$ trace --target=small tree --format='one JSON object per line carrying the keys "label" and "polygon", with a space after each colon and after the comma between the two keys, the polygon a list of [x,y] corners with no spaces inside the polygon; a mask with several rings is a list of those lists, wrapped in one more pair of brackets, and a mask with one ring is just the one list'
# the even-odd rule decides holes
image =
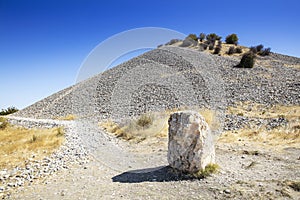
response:
{"label": "small tree", "polygon": [[215,42],[217,40],[221,40],[221,37],[214,33],[211,33],[207,35],[206,38],[209,42]]}
{"label": "small tree", "polygon": [[230,34],[232,35],[228,35],[225,40],[227,44],[237,44],[238,42],[238,38],[236,34]]}
{"label": "small tree", "polygon": [[259,51],[263,50],[264,46],[261,44],[259,45],[257,45],[256,48],[257,52],[261,52]]}
{"label": "small tree", "polygon": [[198,39],[196,35],[197,34],[190,34],[186,37],[189,38],[190,38],[196,41],[198,41]]}
{"label": "small tree", "polygon": [[207,34],[201,33],[200,32],[199,38],[201,42],[205,39],[206,35]]}
{"label": "small tree", "polygon": [[236,67],[243,68],[252,68],[254,67],[255,59],[255,54],[252,52],[250,51],[246,53],[242,56],[242,58],[240,62]]}
{"label": "small tree", "polygon": [[258,53],[260,56],[266,56],[270,55],[271,49],[272,48],[266,48],[262,50]]}

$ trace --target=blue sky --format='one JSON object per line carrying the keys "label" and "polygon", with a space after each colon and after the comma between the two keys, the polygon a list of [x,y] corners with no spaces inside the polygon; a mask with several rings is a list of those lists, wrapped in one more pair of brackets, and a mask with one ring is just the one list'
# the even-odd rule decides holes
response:
{"label": "blue sky", "polygon": [[130,29],[144,27],[160,27],[172,29],[186,34],[203,32],[208,33],[214,32],[224,37],[231,33],[237,33],[241,44],[247,46],[262,44],[276,52],[300,57],[300,13],[300,4],[298,0],[234,1],[205,1],[193,0],[189,1],[165,0],[140,1],[136,0],[121,1],[107,0],[103,1],[89,0],[0,0],[0,109],[12,106],[23,108],[51,94],[75,83],[77,73],[83,61],[93,48],[104,40],[113,35]]}

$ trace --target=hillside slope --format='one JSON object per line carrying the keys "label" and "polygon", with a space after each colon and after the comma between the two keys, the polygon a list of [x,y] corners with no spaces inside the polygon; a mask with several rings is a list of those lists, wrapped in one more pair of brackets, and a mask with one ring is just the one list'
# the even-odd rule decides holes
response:
{"label": "hillside slope", "polygon": [[230,105],[242,101],[249,101],[264,104],[300,105],[300,72],[299,68],[300,58],[291,57],[278,54],[272,54],[266,57],[258,57],[255,68],[249,69],[233,68],[239,62],[238,57],[223,57],[187,48],[164,46],[137,57],[84,81],[65,89],[46,98],[14,114],[14,116],[37,118],[53,118],[70,114],[80,117],[94,117],[99,118],[120,117],[137,115],[143,112],[187,106],[196,106],[205,107]]}

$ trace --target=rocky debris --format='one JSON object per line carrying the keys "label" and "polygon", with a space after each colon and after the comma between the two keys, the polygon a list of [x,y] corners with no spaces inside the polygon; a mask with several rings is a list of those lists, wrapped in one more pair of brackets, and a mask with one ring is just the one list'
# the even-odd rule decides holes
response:
{"label": "rocky debris", "polygon": [[207,165],[211,163],[215,163],[215,153],[214,144],[211,131],[204,119],[200,114],[194,111],[184,111],[182,112],[177,112],[171,115],[169,119],[169,129],[168,136],[169,134],[168,151],[168,161],[171,167],[182,172],[193,174],[198,172],[204,169]]}
{"label": "rocky debris", "polygon": [[[299,69],[284,66],[287,64],[292,64],[296,65],[300,63],[300,59],[273,53],[269,56],[261,58],[259,56],[256,66],[251,69],[244,69],[232,68],[240,61],[235,57],[225,57],[212,55],[187,48],[183,48],[171,46],[164,46],[132,59],[113,68],[52,95],[18,112],[13,114],[13,116],[18,116],[38,118],[51,118],[73,114],[81,116],[93,116],[101,119],[111,117],[117,105],[119,110],[130,110],[125,113],[121,113],[124,117],[141,114],[143,112],[151,111],[159,105],[164,109],[175,108],[183,106],[189,106],[185,99],[185,93],[177,93],[175,90],[177,81],[169,81],[167,86],[162,80],[172,77],[177,80],[184,80],[187,85],[190,85],[191,94],[195,97],[193,104],[200,107],[210,107],[216,103],[215,101],[223,99],[226,103],[222,101],[220,106],[232,105],[236,102],[247,101],[269,105],[271,104],[296,105],[300,104],[300,89],[299,84],[300,76]],[[118,105],[116,99],[129,99],[126,104]],[[158,74],[157,80],[149,79],[149,73],[154,74]],[[127,77],[132,77],[132,73],[138,75],[138,82]],[[122,87],[132,94],[120,93]],[[137,74],[137,69],[141,70],[143,68],[148,70],[141,71]],[[162,73],[161,69],[170,69],[164,71],[167,73]],[[260,65],[260,61],[269,64]],[[210,86],[217,83],[221,83],[213,87]]]}
{"label": "rocky debris", "polygon": [[21,118],[13,117],[9,117],[8,120],[11,123],[18,126],[23,126],[29,128],[50,128],[64,126],[65,130],[65,143],[55,152],[48,157],[45,157],[41,160],[36,160],[36,155],[34,154],[24,163],[24,167],[16,167],[12,169],[3,169],[0,173],[0,181],[1,185],[0,192],[4,193],[8,192],[13,188],[19,187],[52,174],[60,170],[67,169],[75,164],[79,165],[83,165],[89,162],[89,158],[87,149],[83,145],[81,140],[76,130],[74,122],[65,122],[53,120],[42,120]]}

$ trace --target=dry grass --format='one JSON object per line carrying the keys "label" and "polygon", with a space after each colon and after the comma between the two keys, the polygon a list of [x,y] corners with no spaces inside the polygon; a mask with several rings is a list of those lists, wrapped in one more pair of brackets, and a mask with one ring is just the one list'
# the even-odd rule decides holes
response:
{"label": "dry grass", "polygon": [[28,129],[24,128],[16,127],[9,125],[4,129],[0,130],[0,169],[5,169],[11,168],[17,166],[23,166],[25,161],[32,157],[32,155],[36,155],[34,159],[41,159],[46,156],[50,154],[54,151],[63,143],[64,139],[64,133],[62,128],[42,129]]}
{"label": "dry grass", "polygon": [[77,119],[77,116],[71,114],[64,116],[56,117],[53,119],[60,120],[68,120],[68,121]]}
{"label": "dry grass", "polygon": [[283,117],[289,120],[295,119],[296,118],[300,118],[300,106],[291,106],[277,105],[266,107],[265,105],[248,102],[239,102],[233,107],[229,107],[228,109],[228,113],[232,114],[241,115],[246,117],[250,117],[265,118],[263,119],[270,118],[274,118]]}
{"label": "dry grass", "polygon": [[219,142],[234,143],[245,142],[254,143],[260,145],[279,148],[292,147],[300,148],[300,106],[290,106],[276,105],[267,107],[263,105],[249,102],[241,102],[236,104],[236,106],[228,108],[228,113],[233,114],[240,115],[251,118],[259,118],[268,119],[277,118],[281,117],[287,119],[288,122],[286,126],[281,126],[274,128],[270,130],[263,126],[255,128],[245,128],[235,131],[225,131],[219,139]]}
{"label": "dry grass", "polygon": [[[138,142],[142,141],[148,138],[154,137],[159,138],[166,138],[168,135],[168,121],[170,114],[179,111],[187,109],[183,108],[177,108],[179,109],[174,109],[163,112],[148,113],[130,121],[122,125],[119,123],[113,122],[112,120],[108,120],[100,123],[100,126],[110,133],[114,135],[123,139]],[[198,111],[205,119],[209,126],[216,124],[214,120],[215,114],[212,110],[204,109],[198,110],[200,109],[193,109]],[[147,120],[147,126],[142,125]],[[152,123],[148,123],[150,118]],[[216,127],[218,126],[213,126]]]}
{"label": "dry grass", "polygon": [[222,134],[218,141],[223,142],[229,143],[240,142],[248,142],[260,144],[266,146],[266,145],[271,146],[275,146],[280,147],[278,146],[287,147],[295,147],[300,148],[300,129],[294,126],[290,127],[282,127],[270,130],[264,129],[266,128],[261,128],[256,130],[248,129],[243,129],[236,131],[227,131]]}

